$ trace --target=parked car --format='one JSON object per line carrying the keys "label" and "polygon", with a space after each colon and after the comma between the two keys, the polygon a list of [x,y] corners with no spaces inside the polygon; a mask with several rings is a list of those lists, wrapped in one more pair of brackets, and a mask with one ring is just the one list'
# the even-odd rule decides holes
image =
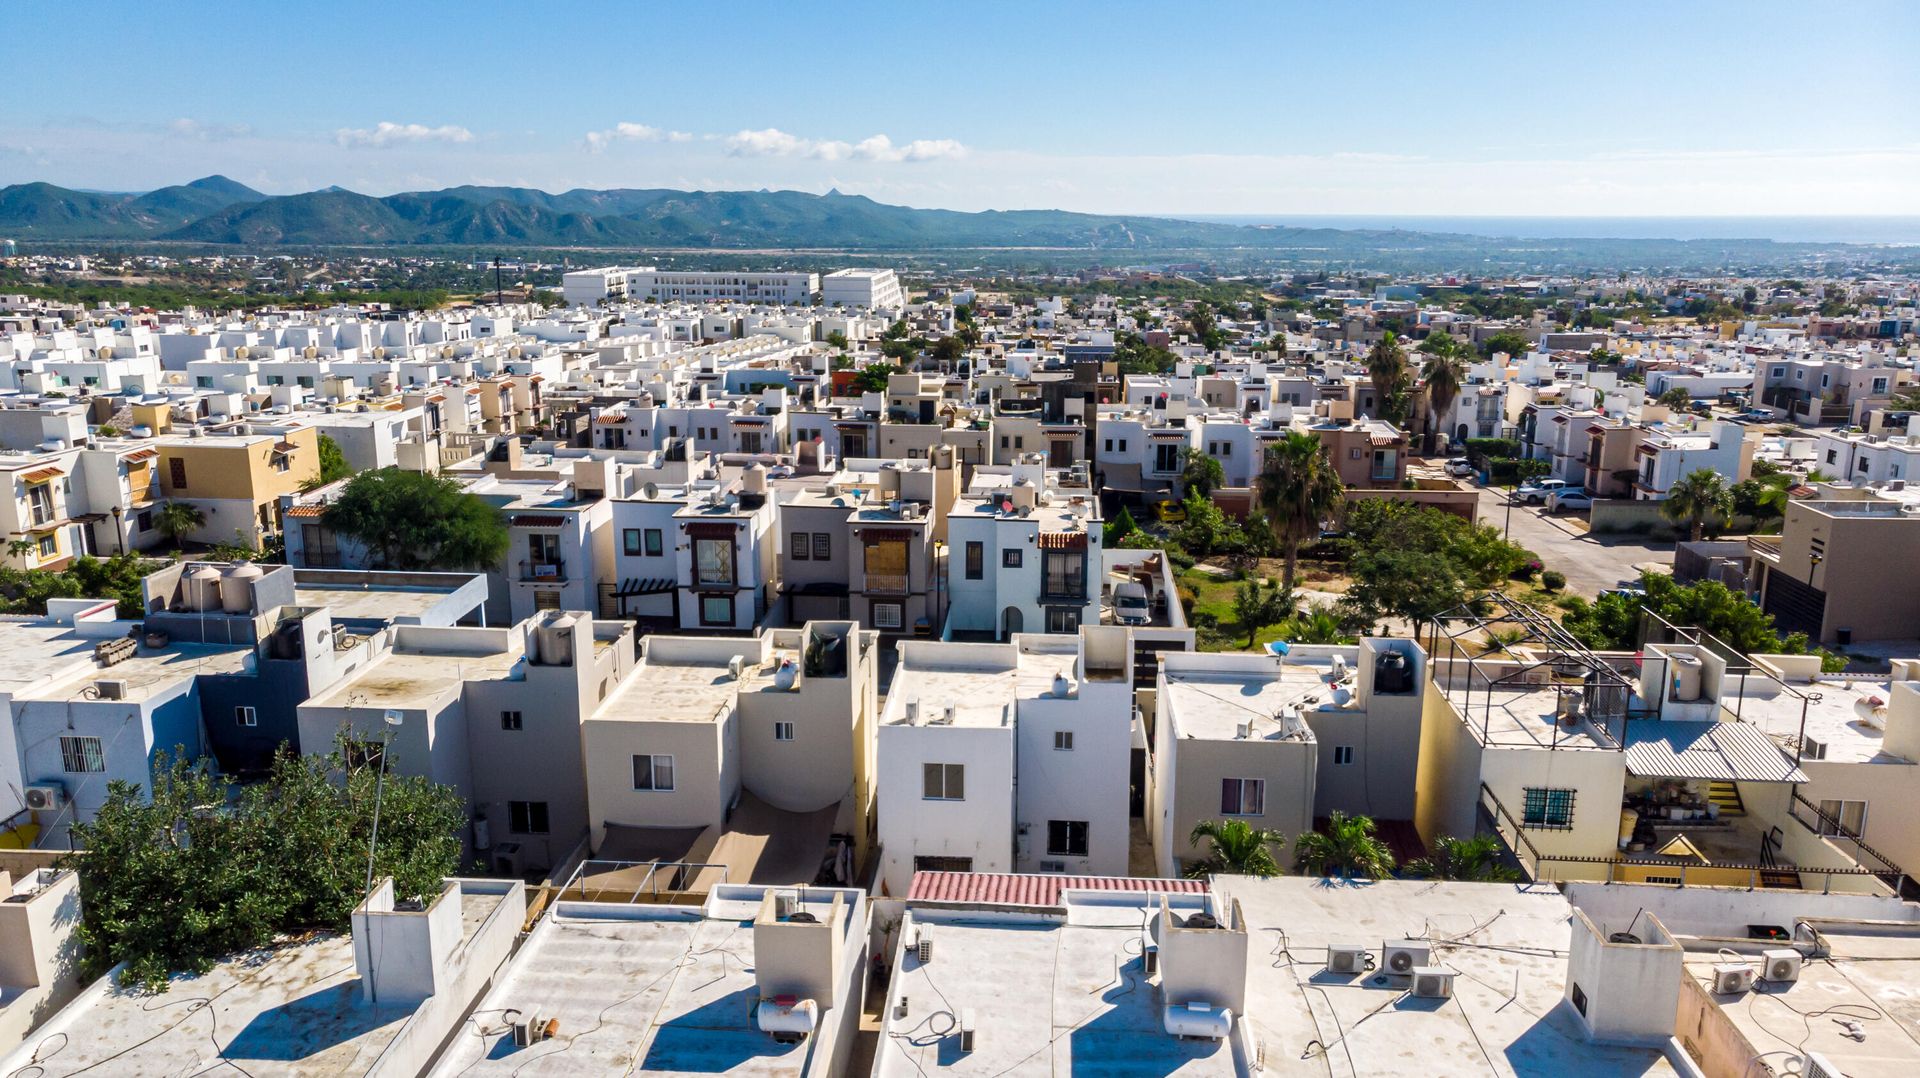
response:
{"label": "parked car", "polygon": [[1140,583],[1130,582],[1117,585],[1112,592],[1112,607],[1115,622],[1121,625],[1136,626],[1149,624],[1151,617],[1150,603],[1146,587]]}
{"label": "parked car", "polygon": [[1563,488],[1550,495],[1546,506],[1548,512],[1557,513],[1564,511],[1583,511],[1592,509],[1593,500],[1587,492],[1579,488]]}
{"label": "parked car", "polygon": [[1183,504],[1176,500],[1169,499],[1158,502],[1154,507],[1155,516],[1160,522],[1170,524],[1184,523],[1187,516]]}
{"label": "parked car", "polygon": [[1551,495],[1568,486],[1567,481],[1556,479],[1544,479],[1527,483],[1519,487],[1513,492],[1512,499],[1521,504],[1535,505],[1544,504]]}
{"label": "parked car", "polygon": [[1445,465],[1445,471],[1447,475],[1455,477],[1466,477],[1475,474],[1475,470],[1469,458],[1464,456],[1457,456],[1449,459]]}

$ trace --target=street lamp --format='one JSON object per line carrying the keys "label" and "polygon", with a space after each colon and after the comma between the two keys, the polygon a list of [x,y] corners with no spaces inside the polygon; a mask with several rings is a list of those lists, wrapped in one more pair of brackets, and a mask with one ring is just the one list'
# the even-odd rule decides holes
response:
{"label": "street lamp", "polygon": [[394,709],[385,709],[383,719],[389,729],[384,732],[381,751],[380,766],[376,783],[376,800],[370,836],[367,878],[365,892],[371,892],[374,872],[374,860],[387,759],[394,728],[402,725],[402,713]]}
{"label": "street lamp", "polygon": [[111,507],[111,514],[115,523],[116,543],[118,553],[124,555],[125,551],[125,536],[122,526],[122,521],[124,510],[122,506],[116,504]]}

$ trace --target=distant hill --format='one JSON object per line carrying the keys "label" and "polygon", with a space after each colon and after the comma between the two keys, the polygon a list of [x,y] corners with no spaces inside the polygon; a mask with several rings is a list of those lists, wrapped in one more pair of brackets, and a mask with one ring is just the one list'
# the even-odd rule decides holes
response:
{"label": "distant hill", "polygon": [[216,176],[136,195],[77,191],[39,182],[0,188],[0,235],[31,241],[157,241],[244,246],[489,246],[737,250],[805,248],[904,252],[969,249],[1147,253],[1176,251],[1323,265],[1362,260],[1374,267],[1526,266],[1561,271],[1576,268],[1782,266],[1835,250],[1884,258],[1871,247],[1745,240],[1518,239],[1389,228],[1365,229],[1099,215],[1053,210],[963,212],[889,205],[832,191],[822,195],[791,191],[568,190],[557,194],[528,188],[468,186],[374,197],[335,187],[294,195],[267,196],[225,177]]}

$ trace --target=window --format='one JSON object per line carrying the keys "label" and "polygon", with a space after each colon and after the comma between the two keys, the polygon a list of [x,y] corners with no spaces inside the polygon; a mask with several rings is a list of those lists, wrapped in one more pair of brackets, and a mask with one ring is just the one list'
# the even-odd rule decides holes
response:
{"label": "window", "polygon": [[869,592],[895,594],[906,594],[910,589],[908,544],[903,540],[876,540],[870,537],[863,542],[864,566],[864,589]]}
{"label": "window", "polygon": [[27,493],[32,525],[45,525],[55,518],[51,484],[44,482],[31,485],[27,489]]}
{"label": "window", "polygon": [[638,529],[624,529],[622,533],[623,549],[623,554],[630,556],[638,556],[643,552],[642,539],[642,532]]}
{"label": "window", "polygon": [[1837,463],[1837,450],[1829,449],[1826,454],[1826,463],[1831,464]]}
{"label": "window", "polygon": [[1086,597],[1086,551],[1082,549],[1048,550],[1043,552],[1043,595],[1048,598],[1082,600]]}
{"label": "window", "polygon": [[1126,439],[1123,438],[1118,440],[1118,448],[1119,452],[1123,453],[1127,452],[1127,448],[1128,444]]}
{"label": "window", "polygon": [[813,560],[822,561],[831,560],[831,532],[812,533],[812,554]]}
{"label": "window", "polygon": [[1777,366],[1772,368],[1771,378],[1778,379],[1784,377],[1785,373],[1785,368],[1782,366]]}
{"label": "window", "polygon": [[919,872],[971,872],[973,864],[972,857],[933,856],[914,856],[914,871]]}
{"label": "window", "polygon": [[1114,451],[1115,445],[1113,438],[1108,438],[1104,440],[1104,452],[1111,453]]}
{"label": "window", "polygon": [[1054,731],[1053,748],[1057,751],[1074,751],[1074,735],[1072,731]]}
{"label": "window", "polygon": [[700,597],[700,621],[703,626],[732,626],[734,621],[734,597],[730,595],[707,595]]}
{"label": "window", "polygon": [[790,742],[794,740],[794,723],[790,721],[778,721],[773,724],[774,728],[774,741]]}
{"label": "window", "polygon": [[1353,746],[1336,746],[1333,755],[1333,764],[1341,766],[1351,765],[1354,760],[1354,751]]}
{"label": "window", "polygon": [[646,556],[660,557],[663,552],[663,538],[661,529],[645,529],[643,533],[644,539],[644,552]]}
{"label": "window", "polygon": [[903,627],[903,606],[899,603],[875,603],[872,608],[872,617],[873,625],[876,629],[897,630]]}
{"label": "window", "polygon": [[923,799],[934,800],[964,800],[964,765],[953,764],[928,763],[923,765]]}
{"label": "window", "polygon": [[[338,568],[340,564],[340,555],[337,536],[333,529],[320,524],[305,523],[301,525],[302,549],[302,560],[307,567],[320,568]],[[148,526],[145,513],[139,530],[146,530]]]}
{"label": "window", "polygon": [[545,834],[549,832],[548,806],[546,802],[519,801],[509,801],[509,830],[515,834]]}
{"label": "window", "polygon": [[984,545],[977,541],[970,541],[965,544],[965,578],[971,580],[983,579]]}
{"label": "window", "polygon": [[523,716],[521,711],[515,710],[502,710],[501,715],[501,729],[505,731],[521,731],[523,727]]}
{"label": "window", "polygon": [[800,532],[793,532],[791,538],[791,549],[794,560],[810,560],[812,547],[810,533]]}
{"label": "window", "polygon": [[1821,816],[1818,829],[1820,834],[1827,836],[1844,836],[1859,838],[1863,836],[1868,803],[1862,800],[1822,800],[1819,805]]}
{"label": "window", "polygon": [[1538,788],[1523,788],[1523,802],[1522,823],[1524,827],[1540,829],[1571,830],[1575,790],[1570,789]]}
{"label": "window", "polygon": [[1047,625],[1046,632],[1056,634],[1066,634],[1077,633],[1080,626],[1081,612],[1078,608],[1062,607],[1048,607],[1047,612]]}
{"label": "window", "polygon": [[170,486],[176,490],[183,489],[187,486],[187,473],[185,460],[177,457],[169,459],[169,476]]}
{"label": "window", "polygon": [[534,595],[534,605],[536,610],[560,610],[560,592],[551,590],[535,590]]}
{"label": "window", "polygon": [[1154,456],[1153,471],[1159,474],[1171,474],[1180,471],[1180,461],[1182,446],[1176,443],[1164,442],[1154,446]]}
{"label": "window", "polygon": [[251,706],[235,706],[234,711],[236,725],[249,728],[257,727],[257,713],[255,708]]}
{"label": "window", "polygon": [[1258,816],[1264,814],[1264,779],[1241,779],[1229,778],[1222,780],[1221,813],[1228,816]]}
{"label": "window", "polygon": [[1003,551],[1003,568],[1010,568],[1017,569],[1022,567],[1024,550],[1014,548]]}
{"label": "window", "polygon": [[632,756],[634,787],[635,791],[670,792],[674,790],[674,758],[670,755],[651,755],[641,754]]}
{"label": "window", "polygon": [[99,737],[71,736],[61,736],[60,743],[64,773],[104,773],[104,760],[102,742]]}
{"label": "window", "polygon": [[1048,854],[1056,856],[1086,857],[1088,853],[1088,824],[1084,821],[1049,820],[1048,825]]}
{"label": "window", "polygon": [[696,539],[694,546],[696,574],[696,583],[702,585],[730,585],[735,582],[734,567],[734,545],[730,538]]}
{"label": "window", "polygon": [[43,559],[55,557],[58,553],[57,534],[49,532],[39,537],[38,544],[38,556]]}

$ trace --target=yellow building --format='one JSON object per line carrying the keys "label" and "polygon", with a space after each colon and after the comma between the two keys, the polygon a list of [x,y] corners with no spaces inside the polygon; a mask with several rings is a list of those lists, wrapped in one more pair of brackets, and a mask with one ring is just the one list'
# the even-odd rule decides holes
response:
{"label": "yellow building", "polygon": [[242,427],[236,431],[172,436],[156,442],[162,493],[167,500],[190,503],[201,511],[205,519],[201,526],[183,537],[192,541],[259,546],[267,535],[281,533],[279,498],[297,492],[304,483],[320,474],[318,434],[311,426],[268,429]]}

